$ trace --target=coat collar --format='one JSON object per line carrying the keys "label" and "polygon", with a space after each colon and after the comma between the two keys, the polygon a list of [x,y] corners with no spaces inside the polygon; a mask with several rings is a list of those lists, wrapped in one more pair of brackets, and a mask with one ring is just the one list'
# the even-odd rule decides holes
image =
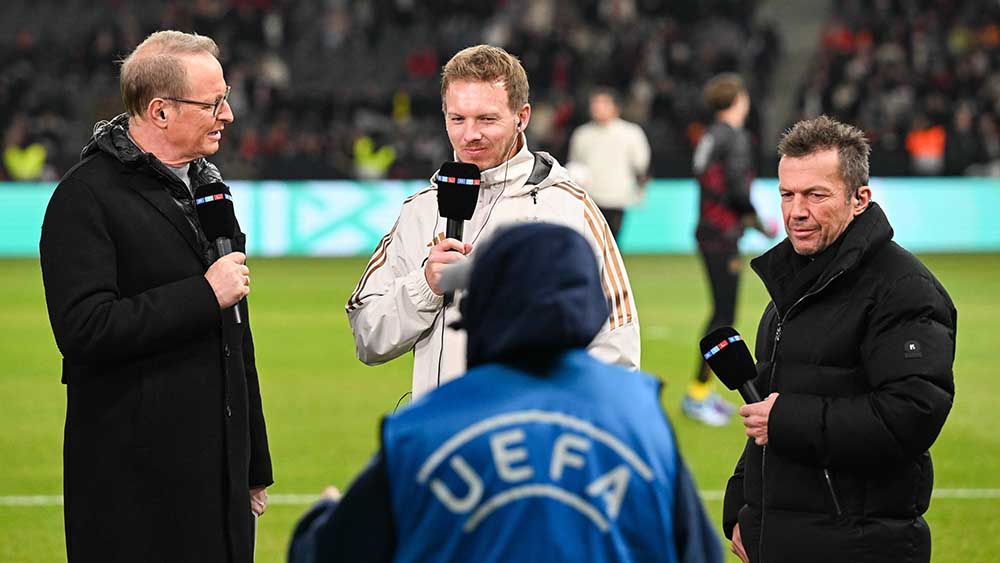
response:
{"label": "coat collar", "polygon": [[495,189],[499,190],[507,188],[506,193],[510,196],[515,196],[524,189],[526,181],[532,170],[535,161],[533,153],[528,148],[527,143],[522,133],[522,147],[513,157],[493,168],[482,171],[481,175],[485,189],[491,190]]}
{"label": "coat collar", "polygon": [[[114,158],[131,171],[129,185],[162,214],[176,228],[192,249],[208,265],[211,260],[209,245],[201,231],[197,219],[192,195],[185,184],[158,159],[151,153],[143,152],[128,135],[128,114],[120,114],[111,120],[98,122],[95,126],[93,136],[82,151],[81,159],[102,152]],[[205,184],[223,181],[217,167],[202,158],[191,162],[189,173],[192,191]]]}
{"label": "coat collar", "polygon": [[[507,197],[518,195],[522,192],[529,192],[530,188],[526,189],[525,185],[534,168],[535,162],[535,156],[528,148],[526,140],[522,132],[521,137],[521,148],[512,158],[492,168],[480,172],[482,183],[481,190],[488,191],[504,192]],[[436,186],[436,179],[439,171],[436,171],[430,180]],[[453,152],[453,159],[458,157]]]}
{"label": "coat collar", "polygon": [[187,202],[177,201],[170,191],[164,189],[163,182],[158,179],[146,174],[135,173],[129,176],[129,186],[152,206],[158,210],[186,241],[191,249],[205,261],[210,264],[210,259],[207,253],[208,244],[187,211],[188,206],[193,207],[193,203],[189,198]]}
{"label": "coat collar", "polygon": [[[490,198],[502,193],[504,198],[511,198],[532,194],[556,184],[571,181],[568,171],[545,151],[533,152],[529,150],[526,140],[522,132],[522,148],[509,160],[493,168],[481,172],[483,193],[491,193]],[[429,181],[436,186],[439,171],[435,171]]]}
{"label": "coat collar", "polygon": [[[880,206],[872,200],[866,210],[856,217],[831,250],[836,253],[809,290],[825,286],[834,277],[855,269],[863,262],[892,239],[893,230]],[[775,247],[751,261],[751,266],[761,279],[775,303],[783,299],[782,291],[788,286],[788,278],[795,275],[797,269],[793,267],[793,261],[800,259],[796,254],[790,241],[786,238]]]}
{"label": "coat collar", "polygon": [[[81,153],[81,159],[98,152],[107,153],[123,164],[142,170],[167,181],[172,194],[178,199],[189,199],[191,196],[183,182],[158,159],[153,154],[142,151],[128,135],[129,123],[128,114],[123,113],[108,121],[100,121],[95,125],[92,137]],[[215,182],[222,182],[222,177],[217,167],[202,157],[190,163],[189,176],[193,190],[204,184]]]}

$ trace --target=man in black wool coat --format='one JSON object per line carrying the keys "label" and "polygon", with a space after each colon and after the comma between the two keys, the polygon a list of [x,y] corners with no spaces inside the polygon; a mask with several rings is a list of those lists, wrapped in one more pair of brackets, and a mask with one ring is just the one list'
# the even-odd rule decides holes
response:
{"label": "man in black wool coat", "polygon": [[[244,262],[245,237],[237,226],[230,237],[237,252],[215,257],[196,214],[193,195],[199,186],[222,181],[217,169],[204,158],[218,151],[223,129],[234,119],[215,41],[206,37],[166,30],[150,35],[123,63],[120,77],[126,113],[98,125],[79,162],[60,182],[47,208],[39,246],[50,323],[63,358],[63,379],[67,393],[64,451],[65,531],[69,562],[247,562],[252,561],[254,518],[266,509],[266,487],[272,483],[271,465],[245,296],[249,293],[249,271]],[[244,322],[237,324],[229,307],[240,309]]]}

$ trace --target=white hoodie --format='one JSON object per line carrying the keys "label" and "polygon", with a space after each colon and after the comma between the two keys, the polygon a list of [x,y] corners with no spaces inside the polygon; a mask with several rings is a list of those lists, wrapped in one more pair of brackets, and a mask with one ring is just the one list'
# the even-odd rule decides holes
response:
{"label": "white hoodie", "polygon": [[[446,220],[438,215],[436,186],[430,186],[405,200],[396,224],[380,241],[346,307],[355,340],[358,358],[366,364],[375,365],[391,360],[412,349],[415,353],[412,384],[414,399],[465,372],[466,337],[464,332],[446,327],[461,317],[458,308],[461,294],[444,310],[442,296],[434,294],[426,282],[424,264],[431,247],[445,237]],[[547,153],[537,153],[542,169],[552,166],[547,175],[536,184],[526,184],[535,167],[536,155],[529,151],[522,135],[522,149],[510,160],[494,168],[482,172],[482,183],[475,212],[464,228],[464,240],[473,244],[472,253],[500,227],[518,222],[541,221],[565,225],[581,232],[595,250],[610,311],[609,320],[587,349],[600,360],[638,370],[640,362],[640,341],[638,317],[627,273],[616,243],[600,211],[584,190],[573,183],[566,170]]]}

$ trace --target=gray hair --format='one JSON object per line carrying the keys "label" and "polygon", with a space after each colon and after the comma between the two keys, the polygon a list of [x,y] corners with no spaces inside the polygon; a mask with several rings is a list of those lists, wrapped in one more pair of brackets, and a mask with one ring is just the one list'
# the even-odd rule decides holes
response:
{"label": "gray hair", "polygon": [[120,84],[122,98],[126,111],[133,116],[141,115],[151,100],[156,97],[183,97],[188,91],[187,75],[184,64],[178,56],[206,53],[218,58],[219,50],[215,41],[208,37],[197,34],[169,30],[156,32],[150,35],[131,52],[122,62]]}
{"label": "gray hair", "polygon": [[833,148],[838,151],[838,170],[841,178],[846,185],[848,198],[862,186],[869,185],[869,159],[871,150],[863,132],[855,126],[842,123],[827,116],[823,115],[816,118],[797,122],[793,127],[785,132],[778,145],[777,150],[779,156],[802,157]]}

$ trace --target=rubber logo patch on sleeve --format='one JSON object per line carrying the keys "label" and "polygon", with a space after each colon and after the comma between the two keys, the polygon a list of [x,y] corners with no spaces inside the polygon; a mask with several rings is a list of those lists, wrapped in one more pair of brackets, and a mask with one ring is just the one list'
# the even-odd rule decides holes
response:
{"label": "rubber logo patch on sleeve", "polygon": [[904,358],[909,359],[918,358],[922,358],[922,350],[920,345],[917,341],[911,340],[905,342],[904,347]]}

